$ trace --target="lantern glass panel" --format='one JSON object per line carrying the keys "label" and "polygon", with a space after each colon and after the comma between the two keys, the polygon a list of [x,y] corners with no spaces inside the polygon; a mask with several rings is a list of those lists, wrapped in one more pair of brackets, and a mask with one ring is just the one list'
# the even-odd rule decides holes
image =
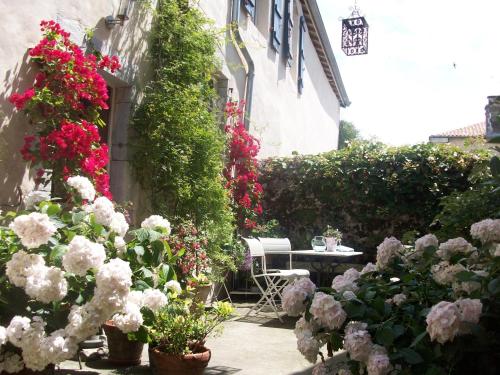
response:
{"label": "lantern glass panel", "polygon": [[368,53],[368,32],[369,26],[364,17],[355,17],[342,20],[342,49],[348,56],[357,55],[362,55]]}

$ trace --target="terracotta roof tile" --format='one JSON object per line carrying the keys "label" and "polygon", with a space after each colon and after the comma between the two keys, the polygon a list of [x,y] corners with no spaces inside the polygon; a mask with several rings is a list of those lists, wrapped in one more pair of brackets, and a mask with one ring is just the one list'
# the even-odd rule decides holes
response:
{"label": "terracotta roof tile", "polygon": [[433,137],[477,137],[486,136],[486,122],[481,122],[469,126],[447,131],[437,134],[430,136]]}

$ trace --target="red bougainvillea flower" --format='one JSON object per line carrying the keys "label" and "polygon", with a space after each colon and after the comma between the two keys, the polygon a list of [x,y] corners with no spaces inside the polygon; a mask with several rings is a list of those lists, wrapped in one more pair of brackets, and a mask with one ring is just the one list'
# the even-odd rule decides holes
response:
{"label": "red bougainvillea flower", "polygon": [[232,102],[226,103],[226,113],[228,120],[225,127],[225,131],[227,136],[228,149],[226,159],[226,165],[223,174],[227,181],[225,187],[230,191],[237,218],[238,224],[241,229],[246,229],[250,230],[256,227],[256,220],[258,216],[262,215],[263,211],[262,207],[260,203],[263,192],[262,186],[258,181],[258,163],[256,157],[259,151],[260,147],[259,141],[254,137],[248,133],[243,123],[244,103]]}

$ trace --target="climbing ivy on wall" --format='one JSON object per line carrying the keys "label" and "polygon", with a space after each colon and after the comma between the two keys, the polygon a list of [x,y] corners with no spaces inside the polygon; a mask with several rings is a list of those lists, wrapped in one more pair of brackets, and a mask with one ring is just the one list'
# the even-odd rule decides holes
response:
{"label": "climbing ivy on wall", "polygon": [[228,193],[223,186],[222,172],[225,137],[222,127],[217,121],[215,111],[210,109],[216,95],[212,82],[218,63],[215,56],[217,44],[217,32],[210,27],[209,22],[197,8],[189,6],[188,0],[160,0],[153,24],[150,56],[154,76],[145,91],[143,99],[135,112],[132,125],[135,131],[133,166],[141,184],[150,194],[153,209],[171,218],[188,218],[212,235],[212,245],[216,248],[229,239],[233,230],[233,217],[229,207]]}
{"label": "climbing ivy on wall", "polygon": [[398,147],[389,147],[378,143],[356,142],[348,148],[315,156],[303,156],[269,159],[261,163],[260,178],[265,192],[263,204],[266,219],[277,219],[297,249],[309,246],[312,236],[321,234],[326,225],[337,227],[343,232],[343,243],[374,254],[376,246],[387,236],[393,235],[402,238],[407,231],[415,230],[422,235],[428,232],[429,226],[441,209],[441,199],[456,191],[465,191],[472,185],[471,178],[475,172],[487,163],[488,159],[485,152],[470,153],[447,145],[421,145]]}

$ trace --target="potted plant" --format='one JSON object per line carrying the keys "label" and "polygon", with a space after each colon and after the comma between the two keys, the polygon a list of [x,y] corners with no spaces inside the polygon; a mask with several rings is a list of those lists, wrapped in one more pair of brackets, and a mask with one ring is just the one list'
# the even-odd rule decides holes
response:
{"label": "potted plant", "polygon": [[328,224],[326,228],[322,235],[326,238],[326,241],[327,251],[335,251],[337,246],[340,242],[342,238],[342,233],[337,229],[329,225]]}
{"label": "potted plant", "polygon": [[147,327],[150,344],[150,363],[154,375],[202,375],[211,358],[211,351],[205,345],[206,337],[219,327],[221,323],[229,317],[234,310],[228,302],[217,302],[211,310],[206,310],[203,304],[197,304],[189,299],[173,299],[166,307],[155,314],[152,325]]}
{"label": "potted plant", "polygon": [[178,255],[173,255],[166,240],[170,232],[170,224],[168,220],[158,215],[152,215],[144,220],[141,224],[141,228],[129,232],[131,240],[127,243],[121,238],[115,238],[114,243],[117,256],[128,261],[133,273],[132,277],[133,287],[124,309],[114,316],[103,325],[108,341],[109,356],[108,360],[115,364],[130,366],[140,364],[144,343],[138,340],[135,333],[139,331],[143,324],[148,324],[148,317],[167,303],[167,294],[174,296],[181,292],[180,284],[175,280],[176,274],[173,268],[178,259]]}

